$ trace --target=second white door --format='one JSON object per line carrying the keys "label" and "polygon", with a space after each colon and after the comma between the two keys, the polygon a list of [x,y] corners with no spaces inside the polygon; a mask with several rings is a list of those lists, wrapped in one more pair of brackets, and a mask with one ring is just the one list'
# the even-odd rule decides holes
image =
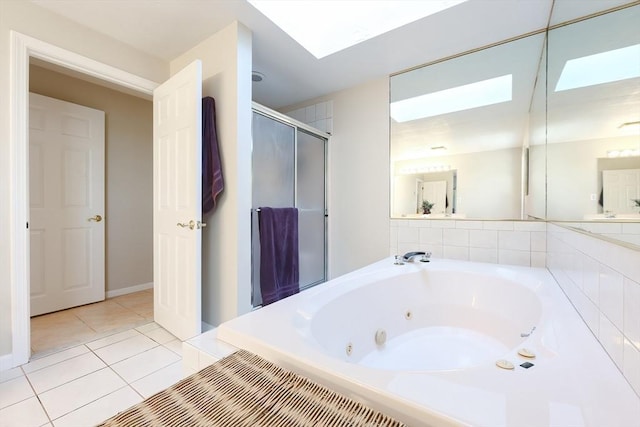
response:
{"label": "second white door", "polygon": [[105,202],[104,179],[104,112],[51,98],[31,93],[29,115],[29,146],[30,238],[30,273],[31,315],[37,315],[103,300],[105,296],[105,225],[104,218]]}

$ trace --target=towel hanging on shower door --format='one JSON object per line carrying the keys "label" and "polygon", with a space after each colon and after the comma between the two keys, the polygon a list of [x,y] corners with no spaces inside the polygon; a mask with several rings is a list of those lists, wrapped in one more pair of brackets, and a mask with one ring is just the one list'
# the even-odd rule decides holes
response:
{"label": "towel hanging on shower door", "polygon": [[299,255],[298,232],[298,208],[278,208],[260,207],[259,212],[260,262],[260,284],[263,306],[299,292]]}

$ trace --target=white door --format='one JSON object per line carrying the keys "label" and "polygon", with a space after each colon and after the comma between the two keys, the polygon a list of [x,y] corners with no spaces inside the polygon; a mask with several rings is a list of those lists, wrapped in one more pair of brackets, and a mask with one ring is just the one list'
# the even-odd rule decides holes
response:
{"label": "white door", "polygon": [[154,130],[154,167],[154,320],[182,341],[201,333],[201,142],[202,138],[201,117],[202,89],[201,62],[197,60],[175,75],[155,90],[153,98]]}
{"label": "white door", "polygon": [[640,169],[627,169],[623,170],[603,170],[603,192],[604,210],[609,211],[615,214],[622,214],[637,213],[637,208],[632,200],[640,197]]}
{"label": "white door", "polygon": [[431,210],[432,213],[445,213],[446,209],[446,181],[425,181],[423,184],[423,199],[435,204],[434,205]]}
{"label": "white door", "polygon": [[31,316],[37,315],[103,300],[105,296],[104,145],[104,112],[32,93],[30,93],[29,124],[30,269]]}

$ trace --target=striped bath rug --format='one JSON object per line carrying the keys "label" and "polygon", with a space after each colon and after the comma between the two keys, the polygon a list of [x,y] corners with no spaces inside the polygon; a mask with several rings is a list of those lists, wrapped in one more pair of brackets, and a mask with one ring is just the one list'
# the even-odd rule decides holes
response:
{"label": "striped bath rug", "polygon": [[248,351],[240,350],[207,367],[100,424],[100,427],[182,426],[186,427],[201,426],[265,427],[352,426],[403,426],[406,425],[299,375],[281,368]]}

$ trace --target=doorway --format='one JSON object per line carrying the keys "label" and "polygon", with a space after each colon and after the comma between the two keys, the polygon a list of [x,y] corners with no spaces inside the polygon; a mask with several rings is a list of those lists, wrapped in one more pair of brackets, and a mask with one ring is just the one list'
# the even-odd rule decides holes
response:
{"label": "doorway", "polygon": [[28,122],[29,62],[33,58],[62,66],[116,88],[150,97],[157,84],[151,81],[39,40],[11,30],[10,93],[11,115],[9,119],[11,132],[10,147],[13,154],[11,177],[13,183],[10,196],[15,202],[11,204],[11,236],[10,245],[12,277],[10,285],[12,298],[11,305],[11,355],[3,359],[3,366],[12,367],[27,363],[30,357],[30,326],[29,303],[30,290],[29,269],[29,243],[28,235],[25,231],[29,216],[28,209]]}
{"label": "doorway", "polygon": [[[102,273],[94,271],[94,264],[78,270],[76,276],[85,274],[102,275],[101,295],[88,299],[75,298],[73,294],[83,291],[83,283],[70,284],[71,277],[67,277],[61,285],[64,289],[54,307],[42,309],[43,284],[51,285],[54,276],[48,275],[43,279],[33,273],[35,263],[37,267],[39,257],[36,242],[33,203],[31,207],[31,322],[31,350],[33,354],[96,338],[112,331],[138,326],[153,320],[153,295],[152,291],[153,271],[152,227],[151,223],[153,182],[152,177],[152,102],[68,75],[67,71],[39,61],[32,61],[29,73],[30,92],[45,95],[56,106],[54,98],[61,101],[58,108],[74,108],[73,120],[82,110],[81,106],[105,112],[105,153],[106,167],[103,172],[106,206],[91,214],[101,214],[100,223],[80,221],[90,228],[101,226],[107,243],[103,261]],[[38,134],[31,123],[31,140]],[[35,188],[32,181],[30,189],[32,203]],[[34,121],[34,109],[30,108],[30,122]],[[30,161],[30,169],[37,167],[37,162]],[[100,277],[92,277],[92,283],[99,282]],[[56,308],[68,309],[47,314]],[[101,304],[83,304],[103,300]],[[72,257],[73,264],[77,263],[78,257]],[[92,245],[100,243],[91,238]]]}

